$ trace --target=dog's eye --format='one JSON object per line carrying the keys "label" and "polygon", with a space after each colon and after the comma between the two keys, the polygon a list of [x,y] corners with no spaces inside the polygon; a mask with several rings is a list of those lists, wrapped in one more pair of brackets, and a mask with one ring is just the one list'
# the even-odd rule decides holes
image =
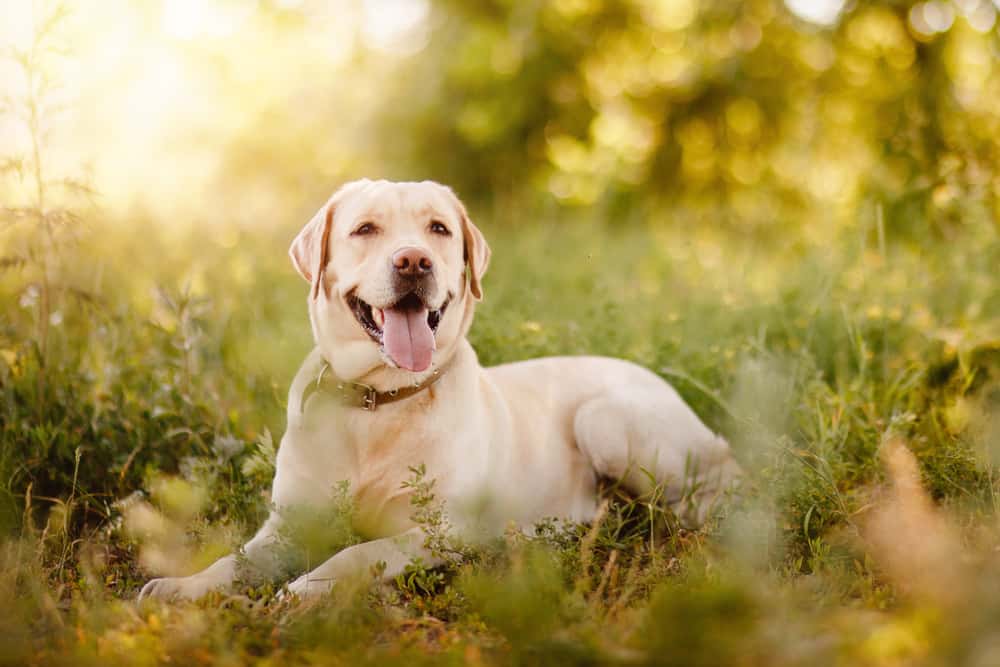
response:
{"label": "dog's eye", "polygon": [[354,230],[351,235],[354,236],[364,236],[373,234],[377,232],[377,228],[373,223],[369,222],[365,222]]}
{"label": "dog's eye", "polygon": [[433,233],[438,234],[450,237],[451,233],[445,225],[439,221],[435,220],[430,223],[429,230]]}

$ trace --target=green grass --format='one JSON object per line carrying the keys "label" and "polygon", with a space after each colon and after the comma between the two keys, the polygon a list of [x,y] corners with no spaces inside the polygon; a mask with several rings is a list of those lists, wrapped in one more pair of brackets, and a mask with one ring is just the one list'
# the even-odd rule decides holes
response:
{"label": "green grass", "polygon": [[[863,224],[821,242],[719,231],[677,219],[606,227],[584,222],[486,228],[495,253],[471,338],[484,365],[551,354],[605,354],[632,359],[670,379],[707,423],[728,437],[749,474],[743,496],[701,531],[686,531],[656,505],[611,495],[608,510],[595,526],[540,525],[536,536],[508,535],[431,572],[417,564],[393,586],[345,581],[325,602],[303,606],[272,601],[272,584],[246,585],[241,595],[176,605],[131,601],[164,553],[196,569],[239,544],[262,520],[288,383],[310,345],[304,287],[284,258],[288,233],[244,235],[234,248],[197,235],[160,239],[155,232],[92,234],[63,251],[59,282],[78,289],[61,293],[45,362],[33,337],[37,310],[23,291],[32,267],[0,273],[5,309],[0,323],[0,518],[5,528],[0,575],[0,664],[525,664],[809,665],[824,664],[995,664],[1000,650],[996,515],[1000,398],[1000,247],[995,229],[985,225],[951,239],[888,240]],[[870,525],[894,498],[880,452],[895,437],[914,454],[935,514],[888,512],[890,532],[921,535],[947,557],[915,551],[906,559],[927,569],[904,572]],[[928,583],[946,572],[957,581],[948,595]],[[935,534],[938,519],[955,530],[959,547]]]}

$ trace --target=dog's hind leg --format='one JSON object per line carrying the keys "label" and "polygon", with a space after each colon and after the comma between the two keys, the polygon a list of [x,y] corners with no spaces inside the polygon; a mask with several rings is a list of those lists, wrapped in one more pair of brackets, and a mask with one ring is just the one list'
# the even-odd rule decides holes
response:
{"label": "dog's hind leg", "polygon": [[710,431],[675,392],[658,392],[653,396],[636,396],[623,392],[601,396],[584,403],[574,417],[574,434],[578,448],[588,457],[598,474],[622,482],[627,491],[638,495],[647,494],[657,486],[662,486],[665,499],[685,525],[700,525],[721,495],[732,487],[742,472],[732,456],[727,442]]}

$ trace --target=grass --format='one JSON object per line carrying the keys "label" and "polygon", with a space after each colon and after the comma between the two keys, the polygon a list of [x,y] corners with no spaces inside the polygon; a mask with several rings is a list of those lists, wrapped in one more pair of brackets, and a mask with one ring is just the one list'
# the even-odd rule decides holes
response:
{"label": "grass", "polygon": [[[484,365],[551,354],[604,354],[632,359],[671,380],[706,422],[729,438],[748,473],[745,495],[699,532],[685,531],[656,504],[609,494],[608,509],[593,527],[542,523],[534,536],[513,535],[458,554],[436,571],[416,564],[392,586],[346,581],[318,605],[275,602],[273,583],[247,582],[240,594],[187,604],[133,603],[141,583],[172,561],[194,571],[241,543],[262,521],[288,383],[310,344],[303,286],[283,255],[292,231],[245,233],[234,247],[194,233],[167,239],[144,220],[131,220],[131,230],[96,228],[60,254],[55,303],[45,354],[38,348],[30,265],[0,274],[5,310],[0,321],[0,512],[6,535],[0,551],[0,664],[531,664],[800,665],[995,664],[1000,657],[996,464],[1000,455],[1000,296],[996,275],[1000,252],[996,228],[984,223],[946,241],[930,235],[897,239],[860,215],[857,225],[820,240],[719,230],[672,219],[608,227],[582,221],[487,228],[494,258],[471,337]],[[349,502],[332,510],[340,544],[349,543]],[[424,517],[434,517],[432,492],[421,486]]]}

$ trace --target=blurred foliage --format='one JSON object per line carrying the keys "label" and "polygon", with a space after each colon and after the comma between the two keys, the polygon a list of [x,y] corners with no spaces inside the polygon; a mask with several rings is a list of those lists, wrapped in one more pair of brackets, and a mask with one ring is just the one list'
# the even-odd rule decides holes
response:
{"label": "blurred foliage", "polygon": [[[428,175],[453,185],[470,200],[497,204],[602,205],[610,219],[621,219],[623,213],[668,207],[691,210],[697,223],[758,227],[825,238],[833,228],[855,223],[855,212],[882,206],[894,233],[918,238],[926,229],[948,239],[962,225],[991,224],[998,211],[1000,112],[994,101],[1000,97],[1000,46],[993,5],[986,0],[850,3],[832,26],[816,26],[799,19],[778,0],[611,0],[567,0],[531,3],[442,1],[431,4],[425,48],[399,62],[386,77],[369,129],[375,137],[392,137],[369,147],[379,171],[406,177]],[[325,121],[311,108],[286,113],[312,120],[305,136],[317,135]],[[338,102],[316,91],[317,103],[335,108]],[[361,72],[378,52],[359,55]],[[346,173],[370,167],[363,156]],[[330,92],[351,99],[351,91]]]}
{"label": "blurred foliage", "polygon": [[[900,210],[889,217],[902,233],[983,222],[948,206],[956,200],[977,202],[996,212],[1000,79],[997,31],[976,32],[961,16],[945,34],[922,35],[908,17],[925,4],[901,2],[855,3],[831,29],[806,26],[776,0],[694,2],[690,0],[581,1],[544,3],[442,3],[428,55],[414,60],[410,86],[399,86],[393,125],[416,128],[414,154],[462,191],[480,195],[528,190],[551,193],[560,202],[633,206],[645,200],[684,206],[710,205],[720,223],[790,226],[832,207],[834,222],[843,224],[860,203],[892,201]],[[986,3],[959,3],[972,12]]]}

